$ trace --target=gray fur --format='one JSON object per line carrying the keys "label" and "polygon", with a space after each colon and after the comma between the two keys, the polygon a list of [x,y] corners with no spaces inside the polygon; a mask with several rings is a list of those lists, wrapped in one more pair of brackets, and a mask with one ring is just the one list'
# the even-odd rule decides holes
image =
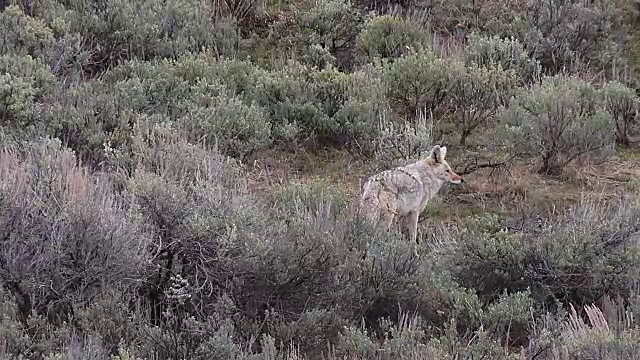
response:
{"label": "gray fur", "polygon": [[409,238],[413,241],[417,241],[417,227],[419,214],[423,211],[429,200],[435,196],[445,182],[460,183],[463,179],[453,172],[445,159],[447,148],[435,145],[427,158],[408,165],[384,171],[372,176],[365,182],[359,206],[359,212],[375,223],[381,222],[388,230],[396,222],[402,221],[402,227],[408,232]]}

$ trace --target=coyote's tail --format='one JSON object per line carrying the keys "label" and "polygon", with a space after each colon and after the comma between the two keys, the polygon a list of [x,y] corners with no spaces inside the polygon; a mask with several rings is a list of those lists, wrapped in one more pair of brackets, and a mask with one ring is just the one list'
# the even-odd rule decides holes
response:
{"label": "coyote's tail", "polygon": [[375,182],[368,182],[365,183],[362,195],[360,199],[358,210],[359,215],[363,216],[373,222],[377,221],[379,216],[379,212],[380,200],[378,194],[377,187],[380,185]]}

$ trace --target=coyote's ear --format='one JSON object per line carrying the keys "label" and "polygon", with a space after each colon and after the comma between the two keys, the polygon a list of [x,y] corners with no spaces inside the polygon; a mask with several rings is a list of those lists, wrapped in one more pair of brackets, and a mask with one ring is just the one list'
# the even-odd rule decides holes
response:
{"label": "coyote's ear", "polygon": [[[439,145],[435,145],[432,149],[430,153],[429,158],[430,159],[437,163],[439,163],[441,162],[443,158],[442,153],[443,155],[442,150],[443,150]],[[446,153],[446,148],[445,151]]]}
{"label": "coyote's ear", "polygon": [[446,146],[442,146],[440,150],[441,156],[441,160],[444,160],[446,156],[447,151],[447,147]]}

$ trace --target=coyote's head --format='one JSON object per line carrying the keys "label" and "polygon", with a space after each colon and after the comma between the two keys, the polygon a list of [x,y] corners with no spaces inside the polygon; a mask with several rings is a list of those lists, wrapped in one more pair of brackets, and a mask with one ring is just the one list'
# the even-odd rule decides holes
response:
{"label": "coyote's head", "polygon": [[426,161],[427,165],[431,167],[432,170],[438,178],[446,182],[449,182],[455,184],[459,184],[464,181],[462,177],[453,172],[450,166],[445,159],[447,148],[443,146],[435,145],[432,149]]}

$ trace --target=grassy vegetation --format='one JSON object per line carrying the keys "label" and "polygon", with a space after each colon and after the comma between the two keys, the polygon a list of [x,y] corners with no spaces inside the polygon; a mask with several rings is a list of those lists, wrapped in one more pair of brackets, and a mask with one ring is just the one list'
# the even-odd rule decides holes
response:
{"label": "grassy vegetation", "polygon": [[[640,350],[640,126],[637,67],[638,5],[632,0],[573,1],[565,0],[354,1],[146,0],[134,3],[118,0],[0,1],[0,359],[153,359],[636,359]],[[363,180],[374,173],[421,158],[435,143],[448,146],[447,160],[465,179],[464,186],[445,186],[422,214],[417,245],[365,222],[353,214]]]}

